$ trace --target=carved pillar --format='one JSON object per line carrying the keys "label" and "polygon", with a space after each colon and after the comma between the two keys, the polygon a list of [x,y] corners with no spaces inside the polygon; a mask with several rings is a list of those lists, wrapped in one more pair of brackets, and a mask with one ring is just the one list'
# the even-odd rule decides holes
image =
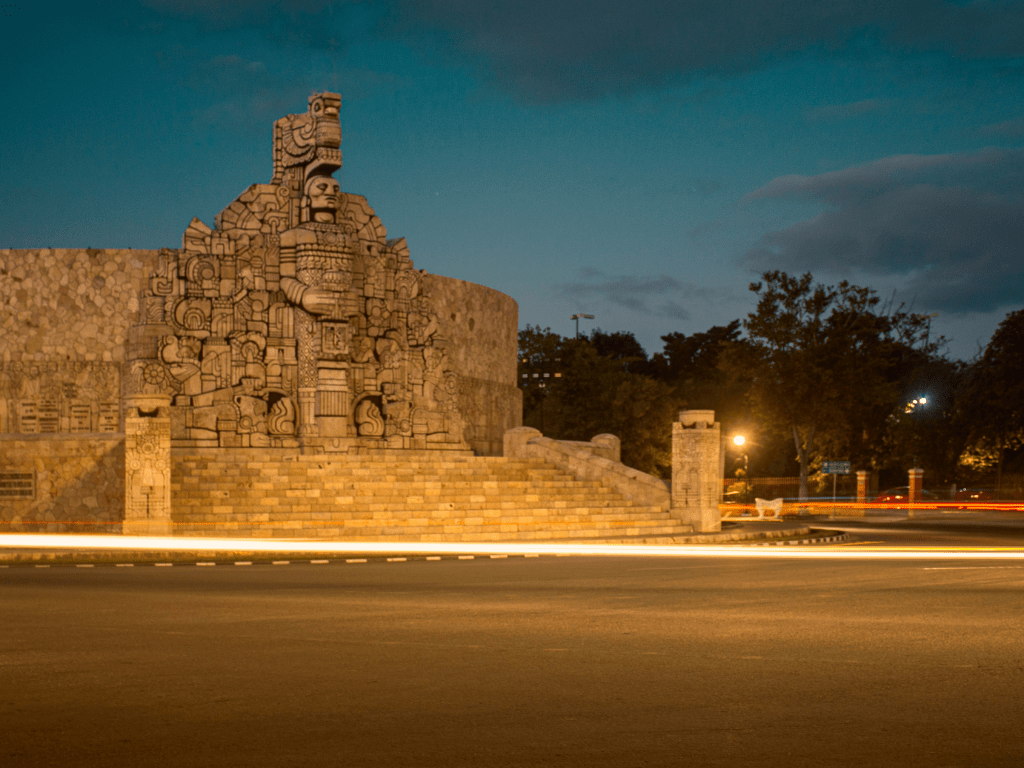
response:
{"label": "carved pillar", "polygon": [[126,440],[125,449],[125,514],[122,533],[133,535],[171,535],[171,468],[170,407],[171,399],[170,395],[138,395],[127,397],[125,401],[126,412],[125,425]]}
{"label": "carved pillar", "polygon": [[695,532],[712,532],[721,530],[721,514],[718,506],[720,493],[719,457],[721,434],[720,424],[714,422],[714,411],[710,410],[680,411],[678,422],[673,423],[673,441],[671,509],[681,522],[692,526]]}
{"label": "carved pillar", "polygon": [[313,316],[303,310],[295,308],[295,333],[297,341],[298,395],[298,413],[299,419],[298,432],[299,438],[318,437],[319,431],[316,420],[316,395],[318,379],[315,331],[315,321]]}

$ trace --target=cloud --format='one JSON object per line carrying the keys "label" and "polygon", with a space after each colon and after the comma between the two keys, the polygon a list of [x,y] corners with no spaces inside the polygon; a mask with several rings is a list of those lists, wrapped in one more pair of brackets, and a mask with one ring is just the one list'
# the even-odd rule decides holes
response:
{"label": "cloud", "polygon": [[392,9],[390,29],[409,35],[428,26],[441,30],[450,49],[478,64],[502,87],[529,101],[548,102],[650,91],[683,81],[696,74],[728,74],[758,69],[770,61],[804,51],[834,52],[852,50],[867,34],[901,56],[913,51],[936,51],[967,58],[1015,57],[1024,54],[1024,7],[1009,0],[964,4],[943,0],[678,0],[638,0],[629,4],[613,0],[521,0],[483,3],[478,0],[407,0]]}
{"label": "cloud", "polygon": [[816,176],[789,176],[777,178],[747,196],[746,200],[787,199],[822,203],[826,209],[814,217],[767,235],[745,255],[745,262],[754,268],[849,273],[854,269],[878,276],[896,276],[906,279],[905,289],[915,294],[920,305],[956,314],[992,310],[1008,305],[1024,303],[1024,260],[1021,249],[1024,238],[1024,149],[987,149],[977,152],[927,156],[903,155]]}
{"label": "cloud", "polygon": [[983,136],[997,136],[1011,138],[1017,138],[1024,137],[1024,116],[999,123],[986,126],[979,129],[978,133]]}
{"label": "cloud", "polygon": [[599,270],[584,266],[580,271],[580,281],[556,286],[556,291],[570,300],[581,303],[604,302],[639,314],[668,317],[679,320],[687,320],[691,317],[690,313],[683,305],[683,301],[707,303],[722,298],[722,291],[682,282],[667,275],[647,276],[610,276]]}
{"label": "cloud", "polygon": [[855,102],[842,104],[823,105],[808,109],[805,114],[809,120],[815,121],[848,119],[886,108],[889,104],[889,100],[868,99]]}
{"label": "cloud", "polygon": [[470,65],[500,87],[528,102],[553,102],[652,92],[708,74],[733,74],[759,69],[771,62],[803,52],[859,54],[864,37],[874,38],[897,56],[936,51],[961,58],[996,60],[1024,56],[1024,5],[1008,0],[964,3],[952,0],[636,0],[628,4],[615,0],[259,0],[139,0],[160,20],[186,20],[203,32],[216,33],[244,29],[257,30],[269,39],[324,50],[343,49],[348,41],[380,35],[401,39],[426,54],[448,56]]}

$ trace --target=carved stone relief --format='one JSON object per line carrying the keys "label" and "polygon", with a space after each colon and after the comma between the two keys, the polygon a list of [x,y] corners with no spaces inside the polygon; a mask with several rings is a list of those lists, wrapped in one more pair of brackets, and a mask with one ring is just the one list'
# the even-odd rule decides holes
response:
{"label": "carved stone relief", "polygon": [[305,114],[285,116],[274,125],[274,175],[270,184],[253,184],[217,216],[213,229],[194,218],[184,233],[181,250],[165,250],[142,298],[142,324],[134,328],[124,375],[126,394],[165,394],[173,397],[172,438],[179,446],[311,446],[334,451],[360,444],[407,448],[463,444],[457,377],[448,367],[437,321],[404,238],[388,240],[385,228],[362,196],[343,193],[331,174],[341,166],[340,95],[314,93]]}
{"label": "carved stone relief", "polygon": [[120,431],[120,367],[110,363],[75,361],[49,361],[41,363],[0,363],[0,433],[40,434],[53,433],[81,433],[98,432],[115,433]]}

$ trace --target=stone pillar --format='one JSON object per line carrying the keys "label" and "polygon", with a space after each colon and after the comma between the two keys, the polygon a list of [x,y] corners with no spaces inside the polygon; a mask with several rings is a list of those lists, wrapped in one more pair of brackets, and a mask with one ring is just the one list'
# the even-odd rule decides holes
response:
{"label": "stone pillar", "polygon": [[126,416],[125,421],[125,516],[122,529],[124,534],[137,535],[171,535],[171,484],[170,395],[137,395],[125,397]]}
{"label": "stone pillar", "polygon": [[859,505],[863,505],[867,503],[869,476],[869,471],[865,470],[860,470],[856,472],[857,478],[857,502]]}
{"label": "stone pillar", "polygon": [[721,530],[721,516],[719,506],[721,483],[719,471],[719,458],[721,447],[721,427],[714,420],[714,411],[710,410],[681,411],[677,422],[673,423],[672,448],[672,483],[671,506],[672,512],[682,523],[691,525],[696,532],[712,532]]}
{"label": "stone pillar", "polygon": [[909,487],[908,500],[912,503],[919,502],[922,496],[921,492],[923,488],[923,478],[924,470],[921,468],[913,468],[909,470]]}

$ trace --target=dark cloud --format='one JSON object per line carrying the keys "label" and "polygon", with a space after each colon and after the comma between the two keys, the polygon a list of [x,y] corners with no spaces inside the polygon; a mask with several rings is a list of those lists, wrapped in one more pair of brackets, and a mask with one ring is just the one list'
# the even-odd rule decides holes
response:
{"label": "dark cloud", "polygon": [[482,71],[499,86],[527,101],[544,102],[597,98],[606,95],[650,92],[701,75],[746,72],[798,52],[858,52],[866,35],[899,55],[933,50],[961,58],[993,60],[1024,56],[1024,4],[1010,0],[992,0],[967,4],[945,0],[641,0],[629,3],[605,0],[139,0],[159,19],[188,20],[207,33],[253,28],[270,38],[320,49],[341,49],[352,39],[381,34],[402,38],[427,53],[440,49]]}
{"label": "dark cloud", "polygon": [[747,264],[758,269],[781,269],[798,272],[823,270],[843,274],[855,269],[879,276],[898,276],[906,279],[906,289],[916,294],[920,305],[953,313],[989,311],[1024,301],[1024,149],[987,149],[978,152],[928,156],[896,156],[840,171],[813,176],[780,176],[747,196],[746,200],[787,199],[822,203],[827,208],[819,215],[767,236],[745,256]]}
{"label": "dark cloud", "polygon": [[803,51],[833,52],[850,49],[866,35],[877,38],[893,52],[938,51],[965,58],[1015,57],[1024,54],[1024,5],[1010,1],[964,4],[941,0],[644,0],[624,4],[618,0],[517,0],[513,2],[481,2],[477,0],[407,0],[394,8],[392,29],[408,34],[430,24],[445,33],[452,50],[486,66],[494,81],[525,99],[544,102],[648,91],[684,80],[695,74],[728,74],[755,69],[772,60]]}
{"label": "dark cloud", "polygon": [[596,302],[605,303],[643,315],[661,316],[679,320],[687,320],[691,317],[690,313],[683,305],[683,301],[706,303],[721,298],[721,291],[682,282],[667,275],[647,276],[611,276],[599,270],[587,267],[580,270],[581,281],[556,286],[557,292],[574,302],[594,304]]}

